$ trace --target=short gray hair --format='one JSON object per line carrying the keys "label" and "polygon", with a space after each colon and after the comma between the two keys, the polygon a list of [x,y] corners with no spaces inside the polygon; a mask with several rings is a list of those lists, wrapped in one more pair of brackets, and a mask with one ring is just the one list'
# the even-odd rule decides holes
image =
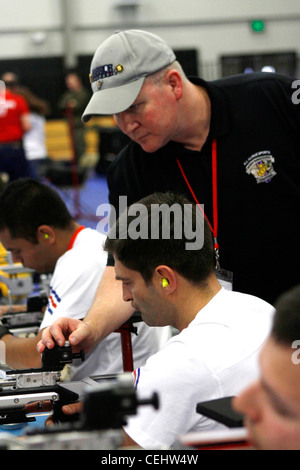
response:
{"label": "short gray hair", "polygon": [[173,63],[166,67],[146,77],[146,80],[150,81],[155,84],[158,85],[162,84],[163,79],[168,71],[174,69],[178,71],[183,81],[187,80],[187,78],[182,68],[182,67],[178,61],[174,61]]}

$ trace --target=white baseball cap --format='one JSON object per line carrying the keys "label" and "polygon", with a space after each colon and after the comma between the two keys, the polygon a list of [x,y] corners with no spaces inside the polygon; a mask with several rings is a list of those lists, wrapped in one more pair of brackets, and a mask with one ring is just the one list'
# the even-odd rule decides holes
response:
{"label": "white baseball cap", "polygon": [[117,31],[101,44],[96,51],[91,63],[90,75],[90,79],[93,95],[82,116],[82,121],[86,122],[94,115],[110,115],[119,113],[129,108],[135,100],[140,91],[146,76],[150,75],[166,67],[177,59],[173,51],[166,42],[156,35],[145,31],[137,30]]}

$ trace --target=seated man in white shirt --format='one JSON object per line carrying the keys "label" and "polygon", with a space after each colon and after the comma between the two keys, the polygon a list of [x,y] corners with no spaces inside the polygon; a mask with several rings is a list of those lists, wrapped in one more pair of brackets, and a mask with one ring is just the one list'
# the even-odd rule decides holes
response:
{"label": "seated man in white shirt", "polygon": [[[13,262],[19,262],[39,273],[52,273],[48,303],[38,336],[27,338],[16,337],[1,325],[0,330],[0,340],[5,344],[6,364],[15,369],[23,369],[41,367],[41,357],[37,350],[36,346],[42,335],[42,331],[57,319],[63,316],[73,320],[84,318],[93,301],[101,278],[106,266],[107,254],[103,251],[104,235],[95,230],[81,226],[74,220],[57,192],[51,187],[36,180],[27,178],[13,181],[0,196],[0,240],[6,250],[11,251]],[[123,372],[123,363],[120,333],[113,332],[87,354],[84,363],[80,359],[73,361],[71,368],[71,378],[76,381],[92,375],[113,374]],[[132,334],[133,359],[135,367],[144,363],[147,358],[159,349],[159,337],[156,329],[149,328],[144,322],[135,323],[138,335]]]}
{"label": "seated man in white shirt", "polygon": [[[112,228],[103,248],[114,256],[116,278],[122,282],[123,299],[141,312],[143,320],[150,326],[172,326],[180,332],[169,340],[165,347],[147,360],[146,364],[133,372],[138,397],[148,397],[154,392],[158,393],[160,404],[158,411],[145,406],[139,408],[137,415],[128,418],[128,423],[124,430],[124,445],[137,445],[144,448],[172,447],[178,436],[188,432],[215,429],[222,425],[210,420],[196,412],[196,403],[229,395],[235,395],[258,375],[258,354],[270,330],[274,310],[271,305],[256,297],[227,290],[221,287],[215,273],[214,250],[210,229],[198,207],[179,195],[157,193],[141,200],[127,209]],[[57,322],[55,327],[46,329],[39,347],[45,347],[51,338],[61,341],[67,333],[62,326],[62,322]],[[78,403],[62,408],[67,415],[78,411]],[[159,218],[152,209],[159,206],[162,210]]]}
{"label": "seated man in white shirt", "polygon": [[[195,407],[198,402],[236,394],[258,374],[258,353],[269,332],[274,311],[273,307],[259,298],[221,288],[214,269],[214,252],[210,230],[199,208],[182,197],[170,194],[155,194],[140,200],[136,207],[139,216],[129,215],[137,212],[133,210],[134,205],[118,220],[116,232],[112,229],[104,248],[114,255],[116,278],[123,282],[123,299],[141,312],[143,320],[150,326],[160,326],[171,325],[179,331],[160,352],[149,358],[145,365],[135,371],[135,384],[139,396],[146,397],[153,391],[158,392],[160,403],[159,411],[146,407],[140,407],[137,416],[129,418],[125,431],[127,436],[126,443],[137,444],[144,448],[163,445],[172,446],[178,435],[193,431],[209,430],[222,426],[198,414]],[[151,208],[158,204],[174,209],[174,219],[168,217],[168,210],[162,211],[160,219],[151,217]],[[141,238],[129,237],[137,223]],[[201,232],[205,236],[202,249],[193,249],[199,244]],[[158,227],[160,236],[154,239],[150,236]],[[162,228],[169,229],[169,237],[164,238]],[[191,242],[190,233],[195,233],[195,246]],[[181,217],[182,236],[177,236],[180,232],[178,222]],[[142,210],[141,205],[147,209]]]}

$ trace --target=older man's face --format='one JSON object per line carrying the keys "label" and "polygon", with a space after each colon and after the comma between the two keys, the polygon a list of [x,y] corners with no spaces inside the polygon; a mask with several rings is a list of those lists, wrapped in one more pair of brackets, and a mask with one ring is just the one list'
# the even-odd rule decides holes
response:
{"label": "older man's face", "polygon": [[114,115],[116,123],[122,132],[142,147],[145,152],[152,153],[165,145],[171,140],[175,140],[178,136],[176,123],[177,109],[177,100],[171,86],[164,83],[160,85],[155,85],[150,81],[145,80],[141,90],[137,98],[130,108],[123,112]]}

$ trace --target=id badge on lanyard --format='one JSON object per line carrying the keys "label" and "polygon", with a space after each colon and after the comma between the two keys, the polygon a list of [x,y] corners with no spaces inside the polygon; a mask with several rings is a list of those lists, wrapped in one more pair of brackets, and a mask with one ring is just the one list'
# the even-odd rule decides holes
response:
{"label": "id badge on lanyard", "polygon": [[231,271],[223,269],[220,267],[219,258],[219,248],[216,248],[216,237],[215,240],[215,273],[218,280],[221,286],[225,288],[227,290],[231,290],[232,292],[233,286],[233,274]]}
{"label": "id badge on lanyard", "polygon": [[184,179],[196,203],[202,212],[208,223],[212,232],[214,239],[215,269],[215,274],[218,279],[221,286],[228,290],[232,290],[233,282],[233,272],[221,268],[220,265],[219,247],[217,239],[218,229],[218,215],[217,192],[217,144],[215,138],[212,143],[212,179],[213,201],[213,227],[204,213],[202,208],[187,178],[180,162],[177,157],[177,163]]}

